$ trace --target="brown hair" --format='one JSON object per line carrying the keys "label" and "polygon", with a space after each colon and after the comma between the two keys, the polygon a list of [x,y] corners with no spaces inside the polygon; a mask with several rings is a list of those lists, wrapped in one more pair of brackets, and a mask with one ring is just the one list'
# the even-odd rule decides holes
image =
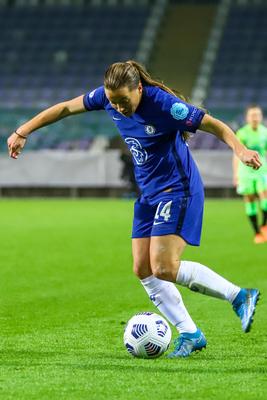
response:
{"label": "brown hair", "polygon": [[256,108],[257,108],[262,111],[261,105],[260,107],[258,104],[251,104],[247,106],[246,109],[246,113],[250,110]]}
{"label": "brown hair", "polygon": [[[104,76],[104,85],[106,89],[112,90],[116,90],[122,87],[127,87],[131,90],[136,89],[140,81],[143,84],[154,86],[158,86],[165,91],[179,98],[184,101],[189,102],[187,98],[176,90],[171,89],[167,86],[161,81],[152,77],[141,64],[133,60],[129,60],[125,62],[119,62],[111,64],[107,70]],[[183,132],[182,135],[186,141],[190,136],[188,132]]]}

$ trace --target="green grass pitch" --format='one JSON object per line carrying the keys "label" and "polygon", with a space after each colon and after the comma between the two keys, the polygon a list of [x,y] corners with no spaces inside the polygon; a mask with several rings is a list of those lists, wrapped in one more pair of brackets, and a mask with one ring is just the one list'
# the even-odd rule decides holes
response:
{"label": "green grass pitch", "polygon": [[191,292],[185,288],[181,289],[185,303],[198,326],[202,328],[208,340],[207,349],[186,359],[170,360],[163,357],[155,360],[142,360],[131,358],[123,347],[122,339],[125,322],[136,312],[148,310],[157,311],[132,273],[131,245],[130,238],[133,202],[126,200],[1,200],[0,205],[0,242],[1,262],[0,283],[0,399],[50,399],[134,400],[191,399],[258,400],[267,398],[267,345],[266,341],[267,315],[266,297],[267,293],[267,243],[255,246],[252,242],[252,232],[246,219],[241,200],[207,200],[206,205],[201,248],[188,247],[183,258],[202,262],[227,278],[242,286],[259,287],[262,294],[251,333],[243,335],[239,321],[228,303]]}

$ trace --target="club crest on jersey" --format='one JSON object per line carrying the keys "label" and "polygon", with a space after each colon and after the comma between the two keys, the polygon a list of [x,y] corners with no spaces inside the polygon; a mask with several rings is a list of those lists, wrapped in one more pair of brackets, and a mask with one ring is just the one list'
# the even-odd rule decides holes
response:
{"label": "club crest on jersey", "polygon": [[145,132],[149,135],[153,135],[156,131],[155,127],[151,125],[146,125],[145,128]]}
{"label": "club crest on jersey", "polygon": [[185,104],[177,102],[173,104],[170,110],[170,112],[174,119],[181,120],[185,119],[187,116],[189,112],[189,109]]}

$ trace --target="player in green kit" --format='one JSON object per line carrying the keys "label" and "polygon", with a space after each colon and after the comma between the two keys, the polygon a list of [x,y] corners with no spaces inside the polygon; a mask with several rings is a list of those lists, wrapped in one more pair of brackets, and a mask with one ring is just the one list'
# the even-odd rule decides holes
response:
{"label": "player in green kit", "polygon": [[[267,128],[262,124],[263,116],[261,108],[258,105],[254,105],[247,108],[246,113],[246,118],[247,124],[237,131],[237,136],[241,142],[247,146],[250,150],[255,150],[259,153],[262,164],[262,168],[258,171],[243,165],[235,156],[233,162],[234,180],[234,184],[237,188],[237,193],[243,195],[245,203],[245,209],[255,232],[254,243],[258,244],[259,243],[267,242],[267,165],[266,161],[267,143]],[[262,212],[262,219],[260,224],[258,221],[258,210],[259,206]]]}

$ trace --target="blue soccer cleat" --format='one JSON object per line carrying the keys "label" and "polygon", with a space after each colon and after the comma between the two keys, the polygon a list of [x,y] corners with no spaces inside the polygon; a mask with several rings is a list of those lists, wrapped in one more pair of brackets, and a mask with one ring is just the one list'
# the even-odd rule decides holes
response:
{"label": "blue soccer cleat", "polygon": [[260,293],[258,289],[248,289],[242,288],[234,300],[232,304],[235,312],[241,321],[243,331],[246,333],[250,331],[253,320],[253,316],[255,312],[257,301],[258,303]]}
{"label": "blue soccer cleat", "polygon": [[175,347],[174,351],[167,356],[169,358],[176,358],[187,357],[193,352],[200,351],[204,348],[206,348],[207,342],[207,341],[203,333],[199,328],[195,333],[182,333],[174,342]]}

